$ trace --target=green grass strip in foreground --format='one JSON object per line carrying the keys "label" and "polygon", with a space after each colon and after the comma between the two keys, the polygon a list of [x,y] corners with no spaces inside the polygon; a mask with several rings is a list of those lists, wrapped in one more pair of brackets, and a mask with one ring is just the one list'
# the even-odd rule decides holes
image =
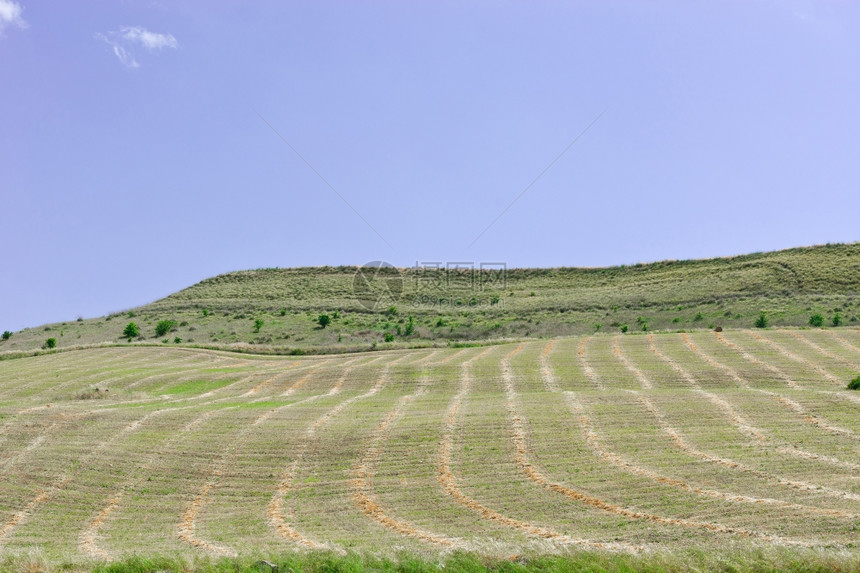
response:
{"label": "green grass strip in foreground", "polygon": [[570,572],[609,573],[643,572],[648,573],[671,573],[693,571],[729,573],[805,573],[860,572],[860,552],[772,548],[753,551],[703,551],[690,549],[672,553],[657,552],[637,555],[594,552],[577,552],[566,555],[527,556],[512,556],[508,559],[491,558],[463,552],[458,552],[437,560],[404,553],[393,559],[352,553],[344,555],[328,552],[288,553],[277,558],[269,557],[267,562],[258,557],[218,558],[197,557],[192,560],[170,557],[131,557],[107,564],[61,564],[54,566],[46,565],[36,556],[8,556],[0,559],[0,571],[13,571],[124,573],[180,572],[185,573],[343,573],[538,573],[566,573]]}

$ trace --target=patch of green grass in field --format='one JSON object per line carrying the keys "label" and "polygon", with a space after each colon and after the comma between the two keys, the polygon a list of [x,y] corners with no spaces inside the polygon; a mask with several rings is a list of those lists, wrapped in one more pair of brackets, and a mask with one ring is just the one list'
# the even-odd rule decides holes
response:
{"label": "patch of green grass in field", "polygon": [[208,374],[211,373],[229,373],[244,372],[248,369],[244,367],[230,367],[228,368],[211,368],[201,369],[200,372]]}
{"label": "patch of green grass in field", "polygon": [[229,380],[210,380],[202,379],[200,380],[193,380],[182,382],[159,391],[158,393],[171,395],[182,394],[199,394],[219,389],[236,381],[235,379]]}
{"label": "patch of green grass in field", "polygon": [[250,409],[272,409],[281,407],[291,403],[291,401],[265,400],[264,401],[254,402],[225,402],[217,404],[219,408],[236,408],[245,410]]}

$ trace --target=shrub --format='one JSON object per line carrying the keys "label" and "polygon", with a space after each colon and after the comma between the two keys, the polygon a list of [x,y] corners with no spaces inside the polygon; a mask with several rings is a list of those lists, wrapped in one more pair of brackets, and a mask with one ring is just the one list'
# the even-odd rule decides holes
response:
{"label": "shrub", "polygon": [[765,312],[761,311],[759,315],[754,322],[754,326],[758,328],[765,328],[768,326],[769,322]]}
{"label": "shrub", "polygon": [[624,333],[628,332],[628,325],[624,324],[620,326],[620,329],[623,334]]}
{"label": "shrub", "polygon": [[415,329],[414,324],[414,320],[412,316],[409,316],[404,330],[404,335],[406,336],[410,336],[415,333],[414,332]]}
{"label": "shrub", "polygon": [[7,330],[8,331],[4,331],[2,335],[2,340],[9,340],[12,336],[13,333]]}
{"label": "shrub", "polygon": [[202,315],[205,317],[209,316],[210,312],[208,309],[203,309],[202,311]]}
{"label": "shrub", "polygon": [[281,308],[279,312],[280,316],[285,316],[287,312],[287,309],[285,308]]}
{"label": "shrub", "polygon": [[127,338],[129,341],[133,338],[139,336],[139,328],[137,324],[133,322],[128,323],[123,332],[123,336]]}
{"label": "shrub", "polygon": [[179,337],[175,337],[173,342],[176,344],[178,344],[182,343],[182,339]]}
{"label": "shrub", "polygon": [[47,339],[44,344],[44,348],[51,349],[55,348],[57,343],[55,338],[52,337]]}
{"label": "shrub", "polygon": [[398,311],[397,307],[395,306],[391,306],[387,309],[386,313],[390,316],[394,316],[397,315]]}
{"label": "shrub", "polygon": [[318,316],[317,322],[322,329],[326,328],[331,322],[331,317],[327,314],[322,314]]}
{"label": "shrub", "polygon": [[176,327],[176,321],[166,319],[158,322],[155,329],[156,337],[161,337],[168,333]]}
{"label": "shrub", "polygon": [[254,332],[258,333],[263,326],[264,326],[264,322],[262,318],[258,318],[254,320]]}
{"label": "shrub", "polygon": [[384,335],[384,341],[387,342],[393,342],[394,340],[394,336],[392,333],[388,332],[387,331]]}
{"label": "shrub", "polygon": [[841,315],[837,312],[832,318],[831,322],[833,327],[837,327],[841,325],[843,320]]}
{"label": "shrub", "polygon": [[694,316],[693,321],[702,321],[703,319],[704,318],[702,313],[700,312],[696,312],[698,313]]}
{"label": "shrub", "polygon": [[817,327],[822,327],[824,323],[824,318],[819,312],[810,316],[808,323],[810,326]]}
{"label": "shrub", "polygon": [[851,382],[850,381],[847,387],[850,390],[860,390],[860,376],[856,376]]}

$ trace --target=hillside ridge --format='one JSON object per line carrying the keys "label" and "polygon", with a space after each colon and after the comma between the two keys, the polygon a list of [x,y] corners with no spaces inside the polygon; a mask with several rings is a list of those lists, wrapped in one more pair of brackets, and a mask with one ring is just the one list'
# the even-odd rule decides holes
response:
{"label": "hillside ridge", "polygon": [[[25,329],[0,344],[0,352],[37,349],[52,337],[59,347],[124,341],[123,330],[129,321],[138,324],[141,332],[134,340],[172,344],[194,344],[226,348],[246,346],[287,353],[349,350],[499,339],[516,339],[597,333],[713,328],[717,326],[750,328],[763,311],[772,326],[806,326],[812,314],[821,314],[828,326],[857,326],[860,309],[860,242],[795,248],[778,251],[692,260],[672,260],[605,267],[495,268],[436,269],[425,267],[371,269],[353,266],[256,269],[230,272],[210,277],[152,303],[103,317]],[[166,320],[175,321],[168,335],[155,338],[156,323]],[[319,323],[320,314],[330,317],[324,328]]]}

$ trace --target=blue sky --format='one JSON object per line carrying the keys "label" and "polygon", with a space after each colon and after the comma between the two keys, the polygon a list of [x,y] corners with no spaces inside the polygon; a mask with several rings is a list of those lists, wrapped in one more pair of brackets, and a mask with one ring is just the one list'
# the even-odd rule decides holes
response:
{"label": "blue sky", "polygon": [[[591,266],[725,255],[821,243],[857,241],[860,192],[860,4],[853,2],[642,2],[141,2],[0,0],[0,224],[3,258],[0,285],[0,330],[93,316],[146,303],[220,272],[257,267],[358,264],[379,258],[404,267],[419,261],[505,261],[510,266]],[[527,191],[474,243],[474,239],[528,187]],[[599,116],[563,156],[558,155]],[[306,164],[265,122],[304,157]]]}

